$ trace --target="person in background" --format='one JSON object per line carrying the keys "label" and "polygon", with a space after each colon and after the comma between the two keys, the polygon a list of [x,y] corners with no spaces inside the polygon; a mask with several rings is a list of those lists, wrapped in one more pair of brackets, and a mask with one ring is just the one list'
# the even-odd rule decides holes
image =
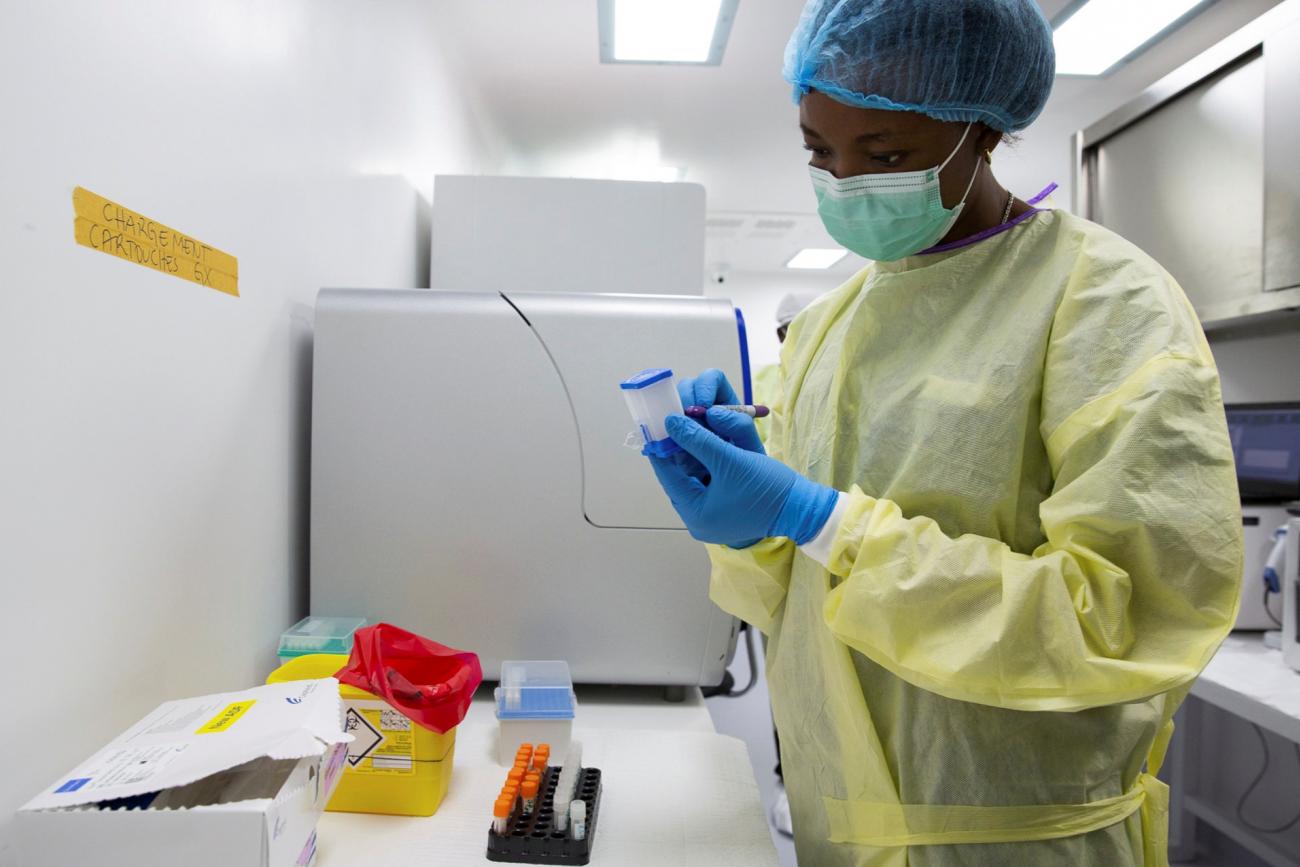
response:
{"label": "person in background", "polygon": [[709,544],[712,600],[768,635],[766,661],[799,862],[819,867],[1167,865],[1167,787],[1156,778],[1172,733],[1172,716],[1236,619],[1243,564],[1239,504],[1217,370],[1194,311],[1172,277],[1143,252],[1101,226],[1009,193],[994,175],[992,154],[1006,135],[1026,129],[1048,101],[1055,65],[1051,30],[1034,0],[810,0],[786,49],[785,77],[792,84],[820,215],[832,238],[873,263],[795,317],[781,352],[780,387],[765,448],[750,418],[716,407],[737,402],[733,388],[717,370],[679,383],[687,404],[711,406],[704,423],[670,415],[667,430],[684,452],[651,464],[691,535]]}
{"label": "person in background", "polygon": [[[814,301],[821,293],[811,292],[798,292],[785,294],[778,303],[776,315],[778,341],[783,344],[790,324],[798,313]],[[770,406],[776,402],[779,391],[780,364],[771,364],[760,368],[754,375],[752,385],[754,403]],[[761,439],[766,437],[768,428],[768,417],[754,420]]]}

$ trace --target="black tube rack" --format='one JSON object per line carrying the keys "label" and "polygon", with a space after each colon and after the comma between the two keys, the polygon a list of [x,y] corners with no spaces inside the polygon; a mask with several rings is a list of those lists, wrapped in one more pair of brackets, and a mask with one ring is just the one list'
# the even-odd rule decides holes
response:
{"label": "black tube rack", "polygon": [[561,767],[548,767],[543,776],[534,810],[528,814],[523,814],[521,805],[517,805],[509,818],[506,833],[498,834],[489,826],[486,858],[490,861],[546,865],[585,865],[589,863],[599,815],[599,806],[602,792],[601,771],[596,768],[583,768],[580,772],[573,800],[585,800],[587,810],[586,835],[581,841],[569,838],[572,823],[566,832],[556,831],[554,825],[554,797]]}

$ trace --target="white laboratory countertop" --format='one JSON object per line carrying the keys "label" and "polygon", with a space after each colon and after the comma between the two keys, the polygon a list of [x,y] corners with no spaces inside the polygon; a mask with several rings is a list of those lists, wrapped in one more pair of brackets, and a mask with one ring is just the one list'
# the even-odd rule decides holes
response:
{"label": "white laboratory countertop", "polygon": [[[698,689],[688,690],[685,702],[666,703],[660,690],[626,687],[577,687],[578,709],[573,736],[583,742],[583,765],[601,768],[603,788],[591,862],[594,867],[693,867],[777,867],[778,862],[746,749],[742,741],[717,734]],[[450,790],[435,816],[422,818],[326,812],[318,823],[318,867],[421,867],[484,864],[491,805],[507,771],[495,762],[496,724],[490,692],[481,690],[458,731]]]}
{"label": "white laboratory countertop", "polygon": [[1191,694],[1294,741],[1300,742],[1300,673],[1284,664],[1282,652],[1265,646],[1261,633],[1235,632],[1229,636],[1193,686]]}

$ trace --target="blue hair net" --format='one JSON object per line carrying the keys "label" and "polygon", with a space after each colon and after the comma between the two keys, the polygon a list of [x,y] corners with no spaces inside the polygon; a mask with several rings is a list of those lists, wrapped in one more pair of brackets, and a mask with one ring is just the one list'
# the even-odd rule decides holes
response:
{"label": "blue hair net", "polygon": [[784,78],[794,86],[794,100],[815,89],[845,104],[864,108],[919,112],[939,120],[979,122],[1002,132],[1014,132],[1026,127],[1039,115],[1051,91],[1056,67],[1051,28],[1034,0],[809,0],[786,48]]}

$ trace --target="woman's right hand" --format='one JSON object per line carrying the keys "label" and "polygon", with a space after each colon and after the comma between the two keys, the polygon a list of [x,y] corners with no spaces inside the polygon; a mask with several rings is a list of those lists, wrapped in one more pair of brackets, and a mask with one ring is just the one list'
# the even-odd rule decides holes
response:
{"label": "woman's right hand", "polygon": [[701,406],[709,408],[706,418],[699,420],[707,428],[729,443],[745,450],[759,454],[766,454],[753,419],[747,415],[721,409],[720,406],[741,404],[740,399],[722,371],[717,369],[704,370],[698,377],[679,380],[677,387],[684,407]]}

